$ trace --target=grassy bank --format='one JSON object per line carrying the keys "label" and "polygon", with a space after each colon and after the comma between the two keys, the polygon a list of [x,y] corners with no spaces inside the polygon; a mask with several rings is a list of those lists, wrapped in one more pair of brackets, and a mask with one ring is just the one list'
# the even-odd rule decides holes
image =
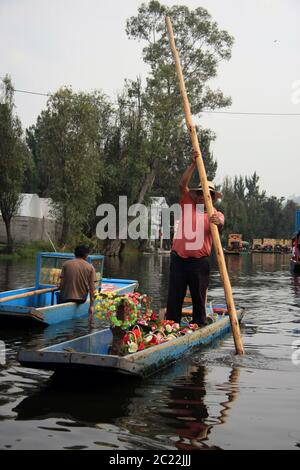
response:
{"label": "grassy bank", "polygon": [[0,243],[0,259],[11,259],[15,260],[20,259],[31,259],[35,258],[38,252],[43,251],[54,251],[50,243],[40,241],[38,242],[33,242],[26,244],[18,244],[16,245],[13,253],[11,254],[6,253],[6,245]]}
{"label": "grassy bank", "polygon": [[[27,244],[16,244],[13,254],[6,254],[6,244],[0,244],[0,260],[7,260],[30,259],[35,259],[38,252],[44,251],[47,252],[53,252],[53,248],[50,243],[43,241],[36,242],[32,242]],[[139,255],[138,242],[128,241],[122,254],[124,256],[135,256]],[[58,252],[62,251],[67,252],[73,252],[74,246],[66,247],[62,250],[58,247],[57,248]],[[90,249],[93,253],[97,252],[101,255],[101,246],[97,246],[97,250]]]}

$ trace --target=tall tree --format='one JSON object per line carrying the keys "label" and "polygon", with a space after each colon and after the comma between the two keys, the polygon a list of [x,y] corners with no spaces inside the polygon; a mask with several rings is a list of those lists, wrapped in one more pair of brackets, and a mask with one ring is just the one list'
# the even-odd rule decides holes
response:
{"label": "tall tree", "polygon": [[[149,165],[151,169],[155,169],[154,180],[159,175],[161,181],[166,174],[166,179],[174,183],[178,179],[183,167],[190,158],[191,148],[185,126],[177,78],[165,24],[165,15],[168,14],[172,19],[177,45],[184,71],[186,87],[189,95],[193,113],[197,115],[205,108],[213,109],[230,105],[232,101],[223,95],[219,90],[213,92],[206,83],[217,74],[217,67],[219,62],[230,58],[233,39],[226,31],[221,31],[206,10],[202,8],[191,10],[185,6],[174,6],[170,8],[156,1],[152,1],[147,4],[143,4],[139,7],[137,16],[130,18],[127,22],[127,33],[130,39],[143,40],[146,44],[143,50],[143,59],[150,67],[150,73],[147,79],[147,84],[143,97],[143,101],[146,118],[150,152],[149,157]],[[210,131],[200,130],[200,139],[204,149],[204,157],[213,177],[216,168],[209,152],[209,143],[214,138]],[[161,188],[158,181],[156,191]]]}
{"label": "tall tree", "polygon": [[30,166],[30,154],[23,137],[23,134],[20,120],[14,113],[14,90],[10,77],[6,74],[2,84],[2,91],[0,101],[0,210],[5,224],[7,237],[7,250],[10,254],[13,250],[14,244],[11,229],[11,223],[13,216],[17,213],[21,200],[20,194],[24,178],[25,171]]}
{"label": "tall tree", "polygon": [[[187,139],[180,96],[175,69],[165,27],[165,17],[167,13],[172,17],[176,38],[183,63],[187,87],[193,106],[193,112],[198,115],[204,107],[212,109],[228,105],[232,102],[218,90],[213,92],[207,85],[208,80],[216,76],[219,60],[229,60],[233,39],[227,32],[221,31],[206,10],[199,8],[193,11],[183,6],[176,6],[168,8],[157,1],[152,1],[139,7],[137,16],[129,18],[126,29],[129,39],[143,40],[146,44],[143,50],[143,59],[151,68],[144,91],[138,83],[131,87],[132,95],[136,100],[137,106],[130,119],[135,115],[135,131],[142,135],[142,153],[138,153],[137,157],[144,172],[144,177],[138,178],[134,202],[142,202],[154,185],[154,194],[164,188],[166,196],[171,186],[170,203],[176,198],[174,190],[185,163],[191,156],[191,147]],[[209,144],[213,137],[209,131],[204,131],[202,140],[207,149],[206,158],[210,160],[211,176],[215,173],[216,165],[209,151]],[[116,247],[115,254],[119,252],[120,244],[113,243]]]}
{"label": "tall tree", "polygon": [[243,178],[242,176],[231,178],[225,178],[222,188],[222,208],[225,214],[226,220],[224,231],[222,233],[224,243],[226,243],[228,234],[234,232],[242,234],[244,239],[250,241],[254,238],[262,238],[289,239],[294,229],[295,213],[299,206],[295,202],[291,201],[284,202],[284,198],[280,198],[273,196],[266,197],[266,192],[260,189],[259,184],[259,177],[255,172],[252,176]]}
{"label": "tall tree", "polygon": [[[140,78],[135,81],[126,81],[124,89],[118,98],[111,121],[110,132],[107,136],[104,154],[104,160],[105,172],[101,180],[101,184],[103,188],[103,196],[99,202],[108,202],[112,204],[117,208],[119,203],[118,199],[120,195],[127,195],[128,205],[135,203],[142,203],[145,197],[146,192],[144,189],[149,187],[147,181],[152,179],[151,170],[148,165],[148,144],[141,99],[142,92]],[[106,240],[103,252],[107,255],[119,255],[126,244],[118,236],[116,240]],[[125,227],[117,227],[118,231],[124,233]]]}
{"label": "tall tree", "polygon": [[51,96],[47,103],[47,107],[38,118],[37,123],[28,133],[28,142],[34,154],[40,178],[40,193],[53,199],[59,219],[62,224],[62,230],[60,242],[64,244],[72,237],[81,232],[84,224],[88,219],[91,211],[95,209],[96,198],[100,191],[99,182],[101,167],[101,153],[103,148],[110,112],[110,106],[105,97],[99,91],[90,94],[82,93],[74,93],[71,88],[66,87]]}

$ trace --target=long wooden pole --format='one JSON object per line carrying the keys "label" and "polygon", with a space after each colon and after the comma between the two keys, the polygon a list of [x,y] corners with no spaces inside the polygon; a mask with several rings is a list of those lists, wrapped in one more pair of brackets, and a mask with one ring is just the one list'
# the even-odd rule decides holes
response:
{"label": "long wooden pole", "polygon": [[13,300],[17,299],[24,298],[36,295],[38,295],[49,292],[53,292],[60,289],[57,287],[53,287],[55,288],[48,288],[36,290],[31,291],[20,294],[13,295],[1,298],[0,299],[0,303],[2,303]]}
{"label": "long wooden pole", "polygon": [[[191,111],[182,70],[179,55],[175,43],[172,24],[170,18],[166,16],[166,23],[168,31],[171,49],[173,53],[177,73],[179,81],[179,85],[182,98],[186,122],[188,128],[191,136],[192,144],[194,150],[197,156],[196,163],[202,187],[206,209],[209,217],[210,217],[214,214],[214,210],[208,185],[206,172],[197,135],[196,129],[193,123]],[[220,239],[218,228],[214,223],[210,225],[212,234],[214,247],[224,288],[226,301],[231,323],[232,330],[237,354],[244,355],[244,350],[238,320],[232,293],[232,290],[225,261],[224,254]]]}

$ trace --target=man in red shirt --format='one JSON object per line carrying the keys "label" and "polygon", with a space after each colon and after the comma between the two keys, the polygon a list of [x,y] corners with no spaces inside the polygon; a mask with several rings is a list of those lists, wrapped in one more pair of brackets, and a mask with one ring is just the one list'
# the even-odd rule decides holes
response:
{"label": "man in red shirt", "polygon": [[[202,326],[207,324],[206,317],[206,294],[209,282],[210,265],[208,259],[211,253],[212,245],[212,236],[210,228],[210,223],[214,223],[221,229],[224,223],[224,215],[216,210],[213,216],[209,218],[204,205],[204,199],[201,184],[196,188],[189,189],[188,185],[196,165],[194,155],[194,162],[187,169],[183,175],[180,182],[181,199],[180,203],[182,211],[180,220],[176,234],[173,241],[170,266],[169,288],[167,306],[166,319],[180,323],[183,303],[187,288],[189,287],[193,303],[193,315],[192,322]],[[215,186],[212,182],[208,182],[213,204],[219,198],[221,198],[221,194],[215,190]],[[204,212],[200,207],[204,208]]]}

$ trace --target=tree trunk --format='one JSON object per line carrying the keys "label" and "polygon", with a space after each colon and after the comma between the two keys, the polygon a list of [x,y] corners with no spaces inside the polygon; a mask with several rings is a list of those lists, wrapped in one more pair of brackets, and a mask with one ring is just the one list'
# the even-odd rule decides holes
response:
{"label": "tree trunk", "polygon": [[111,240],[109,239],[105,240],[103,251],[104,256],[120,256],[125,246],[126,240],[120,240],[118,237],[117,239]]}
{"label": "tree trunk", "polygon": [[14,244],[11,232],[11,219],[9,218],[3,217],[4,223],[5,223],[7,239],[7,245],[6,252],[9,254],[13,253],[14,245]]}
{"label": "tree trunk", "polygon": [[[146,193],[151,189],[155,179],[159,164],[159,160],[158,158],[154,160],[150,173],[147,176],[142,186],[137,199],[136,204],[142,204],[144,200]],[[127,240],[121,240],[118,238],[114,240],[106,239],[104,247],[103,254],[107,256],[120,256],[125,247]],[[129,224],[133,217],[129,217],[126,224]],[[119,233],[123,231],[119,226]]]}
{"label": "tree trunk", "polygon": [[62,246],[66,244],[68,240],[69,236],[69,223],[67,217],[67,213],[66,209],[63,210],[63,214],[62,229],[60,239],[60,243]]}

